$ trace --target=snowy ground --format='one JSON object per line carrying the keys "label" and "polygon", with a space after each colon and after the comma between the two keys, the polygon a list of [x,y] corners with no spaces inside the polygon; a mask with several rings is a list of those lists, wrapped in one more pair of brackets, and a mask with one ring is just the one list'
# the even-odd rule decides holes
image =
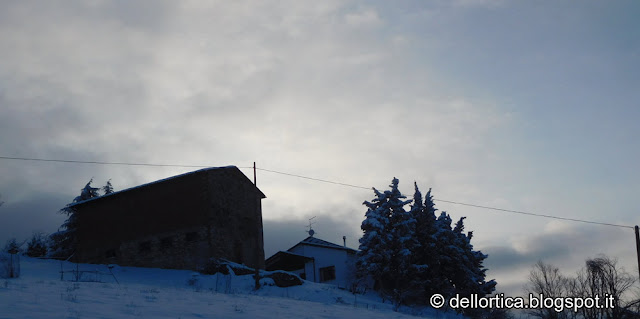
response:
{"label": "snowy ground", "polygon": [[[389,303],[384,304],[374,296],[358,296],[356,300],[354,295],[330,285],[306,282],[301,286],[285,288],[266,286],[254,292],[252,276],[199,275],[194,277],[191,271],[127,267],[117,267],[113,269],[114,279],[105,265],[80,264],[80,271],[99,271],[98,282],[73,282],[71,273],[65,273],[65,280],[60,279],[61,264],[66,271],[75,269],[75,264],[21,257],[21,273],[19,278],[9,279],[0,279],[0,319],[9,318],[184,318],[387,318],[416,318],[412,315],[393,312]],[[456,318],[454,314],[438,312],[429,309],[421,311],[420,316],[437,319]],[[416,315],[416,310],[403,309]],[[86,273],[87,277],[92,276],[96,279],[94,274]]]}

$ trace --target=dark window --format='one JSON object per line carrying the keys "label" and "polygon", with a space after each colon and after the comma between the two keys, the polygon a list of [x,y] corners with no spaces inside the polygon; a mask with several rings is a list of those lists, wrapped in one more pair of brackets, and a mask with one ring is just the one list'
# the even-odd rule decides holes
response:
{"label": "dark window", "polygon": [[160,240],[160,245],[162,249],[166,249],[172,247],[173,245],[173,238],[171,237],[165,237]]}
{"label": "dark window", "polygon": [[139,245],[139,252],[141,253],[145,253],[150,251],[151,249],[151,242],[149,241],[144,241],[146,242],[141,242]]}
{"label": "dark window", "polygon": [[116,257],[116,253],[115,249],[110,249],[105,252],[105,257],[108,258],[112,258]]}
{"label": "dark window", "polygon": [[335,279],[335,266],[330,266],[328,267],[324,267],[319,269],[320,277],[320,282],[323,282],[333,280]]}
{"label": "dark window", "polygon": [[199,238],[198,233],[196,232],[190,232],[185,234],[185,241],[188,242],[194,242],[198,240]]}

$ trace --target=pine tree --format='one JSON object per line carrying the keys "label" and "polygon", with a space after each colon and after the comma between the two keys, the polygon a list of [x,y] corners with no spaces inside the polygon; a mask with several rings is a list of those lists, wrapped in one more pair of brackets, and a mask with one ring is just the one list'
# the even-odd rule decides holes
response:
{"label": "pine tree", "polygon": [[473,236],[473,232],[468,232],[465,236],[464,231],[464,216],[457,222],[453,231],[457,238],[456,245],[461,249],[461,256],[459,266],[459,272],[462,279],[459,285],[458,293],[464,295],[477,294],[481,297],[494,291],[496,284],[495,280],[485,281],[486,270],[483,266],[483,261],[489,256],[479,251],[474,251],[471,242]]}
{"label": "pine tree", "polygon": [[475,281],[477,281],[474,269],[472,251],[472,247],[468,238],[464,233],[464,219],[467,217],[461,217],[452,230],[454,236],[453,243],[453,254],[455,254],[455,265],[452,266],[451,275],[451,281],[455,288],[455,293],[459,294],[467,298],[470,294],[475,293]]}
{"label": "pine tree", "polygon": [[3,249],[3,252],[5,252],[13,254],[20,252],[20,248],[21,244],[18,243],[16,239],[17,238],[9,238],[11,239],[7,240]]}
{"label": "pine tree", "polygon": [[57,232],[52,233],[50,237],[52,245],[51,253],[52,257],[64,258],[68,258],[74,253],[77,242],[77,217],[72,207],[69,206],[74,203],[70,203],[58,212],[68,215],[67,219],[63,223]]}
{"label": "pine tree", "polygon": [[114,190],[110,181],[112,180],[108,180],[105,185],[105,186],[102,187],[102,189],[104,193],[104,195],[106,195],[110,194],[114,192]]}
{"label": "pine tree", "polygon": [[370,277],[376,284],[376,289],[380,283],[387,264],[390,257],[387,250],[388,240],[389,213],[387,208],[388,204],[387,194],[379,192],[377,189],[373,188],[376,197],[371,202],[367,201],[362,203],[368,208],[361,226],[364,233],[360,240],[359,250],[357,255],[356,268],[358,277],[363,278]]}
{"label": "pine tree", "polygon": [[46,256],[48,248],[47,249],[46,238],[42,233],[34,233],[27,245],[26,255],[30,257],[41,257]]}
{"label": "pine tree", "polygon": [[93,179],[91,179],[81,191],[80,195],[74,198],[73,202],[68,204],[58,212],[68,215],[68,217],[62,225],[58,232],[53,233],[50,236],[52,243],[52,255],[55,257],[63,257],[65,258],[71,256],[75,251],[77,243],[77,217],[74,209],[72,205],[96,197],[100,196],[98,192],[99,188],[95,188],[91,186]]}
{"label": "pine tree", "polygon": [[[451,232],[454,234],[453,246],[455,247],[455,259],[458,261],[451,267],[450,274],[450,280],[453,286],[454,293],[464,297],[468,297],[472,294],[477,294],[480,298],[495,291],[496,282],[493,280],[485,281],[485,274],[486,270],[482,264],[483,260],[488,256],[479,251],[474,251],[470,241],[473,236],[472,232],[464,234],[464,221],[465,217],[461,217]],[[471,318],[482,316],[482,311],[478,309],[459,309],[460,312]]]}
{"label": "pine tree", "polygon": [[[488,256],[479,251],[474,251],[470,241],[473,235],[471,232],[464,234],[464,221],[465,217],[460,218],[453,228],[451,228],[452,221],[449,215],[443,212],[437,220],[437,229],[436,236],[439,257],[441,261],[440,266],[441,275],[444,280],[445,286],[441,288],[442,294],[449,298],[457,294],[464,297],[468,297],[472,294],[477,294],[481,297],[491,293],[495,290],[496,282],[493,280],[485,281],[485,274],[486,270],[482,264],[483,260]],[[459,311],[469,316],[476,316],[473,310],[467,309],[459,309]]]}
{"label": "pine tree", "polygon": [[412,254],[417,244],[414,234],[415,230],[415,220],[410,212],[403,208],[409,203],[398,189],[399,180],[395,177],[389,186],[391,189],[382,193],[374,188],[375,198],[370,202],[366,201],[363,203],[368,209],[361,227],[364,232],[363,236],[360,240],[360,248],[356,265],[360,278],[370,276],[376,283],[375,288],[385,297],[390,297],[393,301],[396,308],[403,302],[410,287],[409,283],[415,269],[412,264]]}
{"label": "pine tree", "polygon": [[415,273],[415,268],[413,264],[413,253],[417,246],[415,235],[415,220],[410,211],[407,211],[403,208],[412,201],[403,199],[407,197],[402,195],[398,188],[399,180],[394,178],[390,186],[391,190],[384,193],[388,193],[390,214],[389,239],[389,249],[391,254],[387,274],[391,278],[385,278],[394,302],[395,310],[402,304],[411,288],[410,284]]}
{"label": "pine tree", "polygon": [[414,300],[420,300],[424,295],[423,291],[426,285],[425,282],[426,279],[424,275],[430,267],[424,263],[425,255],[426,255],[425,251],[430,245],[430,243],[420,239],[424,237],[423,231],[424,229],[419,226],[419,223],[423,222],[422,217],[424,210],[424,206],[422,200],[422,195],[415,181],[414,182],[414,191],[413,202],[409,212],[415,220],[414,227],[414,245],[411,258],[412,270],[412,277],[409,284],[413,293],[408,297]]}
{"label": "pine tree", "polygon": [[434,293],[440,293],[445,286],[445,281],[440,272],[440,262],[438,252],[438,243],[434,238],[436,231],[436,210],[430,188],[422,203],[422,195],[418,188],[417,184],[414,184],[415,190],[411,212],[416,220],[415,231],[416,242],[418,243],[413,258],[413,263],[417,271],[417,273],[414,279],[415,293],[413,297],[417,300],[428,300]]}
{"label": "pine tree", "polygon": [[93,181],[93,177],[85,186],[81,191],[81,194],[74,199],[73,203],[76,203],[84,201],[95,197],[99,197],[100,196],[99,192],[99,188],[92,187],[91,184]]}
{"label": "pine tree", "polygon": [[438,292],[447,298],[449,298],[455,295],[455,281],[457,266],[459,260],[460,252],[456,244],[456,237],[453,232],[451,226],[452,221],[450,217],[446,212],[442,212],[435,222],[435,231],[433,235],[435,243],[435,253],[438,257],[437,274],[437,281],[436,285]]}

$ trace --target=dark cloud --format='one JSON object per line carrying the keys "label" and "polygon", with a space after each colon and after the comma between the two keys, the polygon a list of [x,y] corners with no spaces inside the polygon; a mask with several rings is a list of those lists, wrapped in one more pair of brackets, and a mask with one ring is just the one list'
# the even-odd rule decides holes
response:
{"label": "dark cloud", "polygon": [[3,196],[4,205],[0,206],[0,220],[2,220],[3,226],[0,235],[0,243],[4,243],[7,239],[16,237],[19,241],[26,240],[34,232],[39,232],[50,233],[55,232],[65,219],[65,215],[59,213],[59,210],[65,206],[70,200],[59,195],[45,194],[32,194],[31,198],[14,201],[11,197]]}
{"label": "dark cloud", "polygon": [[498,278],[499,290],[514,294],[519,294],[523,292],[522,287],[526,283],[530,269],[536,262],[540,260],[558,267],[565,276],[574,276],[576,272],[584,266],[584,261],[600,254],[604,254],[614,258],[620,258],[620,266],[628,270],[636,268],[634,259],[625,257],[634,255],[633,236],[633,231],[609,226],[577,226],[569,224],[552,222],[548,224],[546,229],[540,233],[532,235],[525,235],[513,237],[502,246],[491,246],[483,248],[483,252],[489,255],[485,262],[485,266],[489,269],[488,274],[489,278]]}
{"label": "dark cloud", "polygon": [[[351,248],[358,249],[359,245],[359,240],[362,234],[359,227],[355,227],[352,221],[354,217],[353,212],[348,212],[338,215],[328,212],[324,212],[316,210],[309,211],[308,218],[314,217],[312,227],[315,233],[314,237],[340,245],[344,244],[342,236],[346,236],[346,245]],[[265,255],[267,258],[278,251],[288,249],[309,236],[308,231],[309,219],[290,217],[292,218],[276,220],[263,219],[265,250]]]}

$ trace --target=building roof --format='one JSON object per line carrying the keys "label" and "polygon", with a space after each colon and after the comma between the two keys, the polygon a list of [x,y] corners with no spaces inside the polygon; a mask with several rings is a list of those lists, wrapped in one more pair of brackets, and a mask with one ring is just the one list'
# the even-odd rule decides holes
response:
{"label": "building roof", "polygon": [[[75,203],[70,204],[69,207],[75,206],[98,200],[112,196],[116,196],[119,194],[130,191],[136,189],[148,187],[152,185],[160,183],[182,177],[189,175],[215,170],[234,170],[241,174],[248,182],[252,182],[235,166],[224,166],[222,167],[211,167],[189,172],[173,176],[155,181],[114,192],[109,194],[97,197],[92,198],[82,201]],[[262,198],[266,198],[266,197],[256,186],[256,189]]]}
{"label": "building roof", "polygon": [[355,253],[358,252],[354,249],[339,245],[320,239],[316,238],[312,236],[308,237],[292,247],[287,251],[290,251],[300,245],[306,245],[326,248],[342,250],[346,250],[346,251]]}
{"label": "building roof", "polygon": [[267,271],[276,270],[280,270],[291,271],[301,269],[303,269],[306,262],[314,260],[314,258],[301,255],[293,253],[286,251],[279,251],[265,261],[265,268]]}

